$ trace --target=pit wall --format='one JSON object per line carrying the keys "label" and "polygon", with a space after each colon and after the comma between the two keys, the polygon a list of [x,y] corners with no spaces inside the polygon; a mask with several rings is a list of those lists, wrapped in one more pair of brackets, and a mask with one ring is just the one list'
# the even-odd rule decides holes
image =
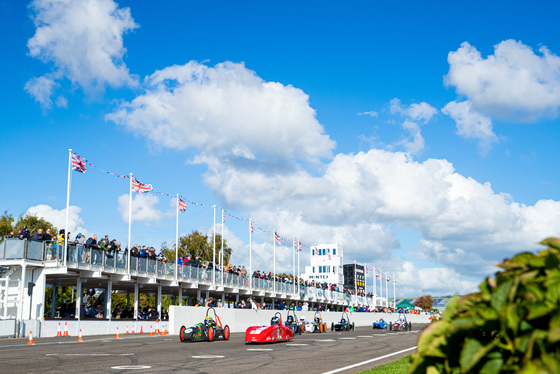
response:
{"label": "pit wall", "polygon": [[[220,319],[223,325],[229,325],[231,332],[245,332],[248,327],[262,325],[270,325],[270,320],[278,310],[223,309],[215,308],[216,312]],[[171,334],[178,334],[180,329],[183,325],[187,327],[203,322],[205,316],[208,308],[202,307],[178,306],[169,306],[169,330]],[[357,327],[362,326],[371,326],[372,323],[382,318],[387,322],[393,322],[397,321],[399,317],[399,313],[371,313],[356,312],[352,313],[348,313],[350,321]],[[321,315],[329,330],[332,322],[336,323],[340,321],[342,317],[342,312],[322,312]],[[415,315],[405,314],[408,322],[425,324],[430,322],[427,315]],[[314,311],[295,311],[296,315],[298,319],[305,317],[307,321],[313,320],[314,315]],[[287,315],[287,311],[280,311],[283,321],[285,321]],[[210,310],[209,315],[214,316]]]}

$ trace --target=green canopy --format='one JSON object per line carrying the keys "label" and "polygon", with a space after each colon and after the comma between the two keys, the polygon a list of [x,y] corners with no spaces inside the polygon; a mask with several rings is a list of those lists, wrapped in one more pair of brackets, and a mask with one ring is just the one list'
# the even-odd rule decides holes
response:
{"label": "green canopy", "polygon": [[406,308],[408,309],[416,307],[411,303],[405,299],[406,300],[403,300],[396,305],[397,308]]}

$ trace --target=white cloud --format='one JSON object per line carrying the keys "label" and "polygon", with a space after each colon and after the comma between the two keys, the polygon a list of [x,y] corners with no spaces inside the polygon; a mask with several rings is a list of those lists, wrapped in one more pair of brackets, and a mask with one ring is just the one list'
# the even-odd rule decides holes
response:
{"label": "white cloud", "polygon": [[390,101],[390,112],[394,114],[399,113],[413,120],[423,120],[425,124],[430,121],[432,117],[438,113],[437,109],[427,103],[423,102],[419,104],[414,103],[407,107],[406,108],[402,106],[400,99],[395,98]]}
{"label": "white cloud", "polygon": [[209,168],[204,181],[223,201],[235,203],[246,208],[253,219],[267,227],[279,227],[281,236],[297,235],[309,241],[337,242],[342,244],[348,257],[363,260],[388,257],[389,250],[400,247],[389,226],[396,225],[410,231],[421,232],[424,239],[415,256],[425,260],[430,259],[462,275],[486,275],[493,264],[521,250],[537,249],[536,243],[547,236],[557,235],[560,224],[560,203],[552,201],[540,201],[531,207],[513,202],[509,196],[495,193],[489,184],[483,184],[454,172],[453,165],[445,160],[429,159],[419,164],[403,153],[377,150],[352,155],[338,154],[326,168],[324,174],[315,176],[301,170],[291,173],[270,175],[257,170],[240,169],[216,159],[207,159]]}
{"label": "white cloud", "polygon": [[299,89],[276,82],[266,82],[242,64],[227,62],[210,67],[192,61],[184,65],[165,68],[146,78],[146,92],[129,103],[122,103],[114,113],[108,115],[107,119],[124,126],[132,132],[145,136],[157,145],[175,149],[195,148],[206,154],[215,154],[236,156],[246,159],[264,158],[293,159],[299,158],[311,161],[323,157],[330,157],[335,144],[324,132],[323,128],[316,118],[314,109],[309,106],[308,95]]}
{"label": "white cloud", "polygon": [[54,89],[59,85],[53,79],[48,76],[42,76],[40,77],[36,77],[32,79],[26,83],[24,89],[40,104],[43,109],[50,109],[53,103],[51,97],[53,95]]}
{"label": "white cloud", "polygon": [[[449,268],[425,268],[419,269],[411,262],[405,261],[403,265],[403,270],[397,273],[397,284],[398,292],[397,297],[405,297],[418,296],[430,293],[434,296],[441,295],[450,295],[457,294],[461,295],[477,291],[480,282],[461,280],[461,274]],[[392,297],[392,285],[389,286],[389,293]]]}
{"label": "white cloud", "polygon": [[421,154],[425,146],[425,142],[421,132],[421,126],[416,121],[421,121],[425,124],[431,120],[438,112],[433,106],[424,102],[418,104],[414,103],[407,107],[402,106],[400,99],[395,98],[390,101],[390,112],[393,114],[399,114],[404,117],[404,121],[402,122],[401,126],[408,134],[405,138],[395,143],[395,145],[403,147],[407,152],[413,155]]}
{"label": "white cloud", "polygon": [[452,118],[456,122],[457,130],[457,134],[463,137],[471,139],[478,139],[480,148],[482,153],[485,153],[489,150],[491,143],[499,141],[492,129],[492,123],[491,119],[476,112],[472,107],[471,102],[467,100],[468,101],[459,102],[453,101],[448,103],[441,111]]}
{"label": "white cloud", "polygon": [[467,42],[463,42],[457,51],[448,53],[448,61],[450,66],[449,71],[444,80],[446,85],[455,87],[458,93],[465,96],[472,102],[474,109],[484,115],[491,116],[517,121],[534,121],[542,117],[557,117],[560,103],[560,57],[553,54],[545,47],[538,48],[541,55],[535,54],[531,48],[520,42],[512,40],[505,40],[495,46],[493,55],[483,58],[478,50]]}
{"label": "white cloud", "polygon": [[[45,219],[46,221],[50,222],[60,230],[65,227],[66,217],[66,209],[58,210],[44,204],[33,206],[27,210],[27,214],[31,214]],[[88,231],[84,228],[84,224],[83,220],[80,216],[81,208],[74,206],[69,206],[68,229],[71,239],[79,233],[81,233],[88,237]]]}
{"label": "white cloud", "polygon": [[[134,194],[132,201],[132,221],[143,222],[148,225],[154,221],[158,221],[162,218],[163,214],[156,206],[159,201],[158,197],[150,194]],[[128,222],[129,218],[129,194],[123,194],[118,197],[118,209],[121,215],[123,222]]]}
{"label": "white cloud", "polygon": [[375,111],[367,111],[365,112],[359,112],[358,115],[366,115],[371,117],[376,118],[378,117],[378,113]]}
{"label": "white cloud", "polygon": [[128,8],[119,8],[113,0],[34,0],[30,6],[33,12],[33,20],[36,27],[36,33],[28,42],[29,54],[54,67],[53,71],[45,76],[31,79],[24,88],[46,109],[52,106],[51,96],[55,86],[54,82],[66,78],[76,85],[80,86],[89,93],[102,91],[106,87],[134,86],[137,82],[130,74],[123,60],[126,50],[123,45],[123,34],[137,27]]}

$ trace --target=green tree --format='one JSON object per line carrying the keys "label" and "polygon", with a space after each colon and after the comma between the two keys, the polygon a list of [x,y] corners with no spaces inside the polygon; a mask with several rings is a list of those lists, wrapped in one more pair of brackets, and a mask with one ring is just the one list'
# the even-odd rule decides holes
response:
{"label": "green tree", "polygon": [[[179,257],[184,257],[189,255],[193,257],[199,257],[200,260],[205,261],[212,261],[213,257],[213,237],[208,237],[208,235],[204,235],[197,231],[193,231],[190,235],[180,237],[178,251]],[[169,261],[174,263],[176,259],[175,254],[175,242],[169,248],[165,242],[162,246],[165,256]],[[224,239],[224,263],[228,264],[232,251],[232,250],[227,244],[227,239]],[[219,255],[222,243],[222,238],[220,234],[216,234],[216,261],[219,262]]]}
{"label": "green tree", "polygon": [[432,308],[434,301],[431,295],[424,295],[419,297],[415,300],[414,305],[423,309],[424,310],[429,310]]}
{"label": "green tree", "polygon": [[51,235],[55,236],[57,233],[57,228],[51,223],[47,221],[42,217],[38,217],[33,214],[26,214],[21,216],[20,216],[14,228],[15,234],[20,230],[22,230],[24,226],[27,226],[31,233],[31,234],[35,233],[39,229],[43,229],[43,233],[47,229],[51,229]]}
{"label": "green tree", "polygon": [[4,237],[8,235],[10,231],[14,230],[14,219],[12,215],[8,213],[7,209],[1,217],[0,215],[0,237]]}

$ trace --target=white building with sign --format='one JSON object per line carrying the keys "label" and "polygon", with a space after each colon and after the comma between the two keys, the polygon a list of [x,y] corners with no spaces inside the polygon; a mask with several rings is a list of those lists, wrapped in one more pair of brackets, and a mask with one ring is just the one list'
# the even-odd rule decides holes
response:
{"label": "white building with sign", "polygon": [[310,266],[305,266],[305,272],[301,275],[302,279],[309,281],[314,281],[322,283],[326,282],[339,285],[341,289],[344,282],[343,273],[343,249],[340,245],[336,244],[320,244],[311,246],[310,253]]}

